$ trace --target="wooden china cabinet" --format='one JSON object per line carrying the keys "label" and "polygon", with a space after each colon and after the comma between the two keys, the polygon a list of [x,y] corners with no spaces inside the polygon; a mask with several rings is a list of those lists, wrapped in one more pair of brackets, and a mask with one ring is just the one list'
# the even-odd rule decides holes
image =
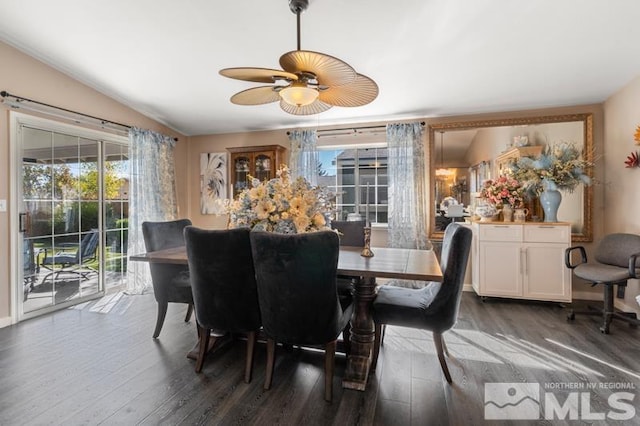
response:
{"label": "wooden china cabinet", "polygon": [[244,147],[226,148],[230,153],[230,181],[232,185],[234,197],[239,194],[242,190],[248,187],[248,177],[249,175],[262,181],[271,179],[276,177],[276,170],[284,161],[285,148],[278,145],[266,145],[264,146]]}
{"label": "wooden china cabinet", "polygon": [[528,157],[535,158],[539,157],[544,147],[540,145],[533,146],[515,147],[497,156],[495,161],[496,169],[496,175],[499,176],[505,175],[509,167],[509,163],[517,161],[523,157]]}

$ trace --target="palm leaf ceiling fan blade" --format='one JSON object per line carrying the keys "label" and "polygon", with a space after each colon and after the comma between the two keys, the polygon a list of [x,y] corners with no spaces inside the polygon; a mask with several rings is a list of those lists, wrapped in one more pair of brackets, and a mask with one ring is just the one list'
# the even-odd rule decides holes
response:
{"label": "palm leaf ceiling fan blade", "polygon": [[300,14],[308,8],[309,0],[289,0],[289,8],[297,17],[297,50],[288,52],[282,55],[279,62],[283,70],[251,67],[222,69],[219,73],[223,76],[240,80],[262,83],[286,82],[270,86],[263,86],[239,92],[231,97],[231,103],[242,105],[256,105],[280,101],[281,108],[287,113],[297,115],[308,115],[320,113],[329,109],[333,106],[350,107],[362,106],[371,102],[377,97],[379,90],[377,84],[370,78],[357,73],[348,63],[330,55],[301,49],[300,38]]}
{"label": "palm leaf ceiling fan blade", "polygon": [[281,109],[290,114],[297,115],[311,115],[323,112],[331,108],[333,106],[317,100],[312,103],[308,105],[300,106],[292,105],[285,101],[281,99],[280,104]]}
{"label": "palm leaf ceiling fan blade", "polygon": [[277,87],[275,86],[261,86],[254,88],[248,89],[237,93],[230,98],[231,102],[240,105],[258,105],[276,102],[280,100]]}
{"label": "palm leaf ceiling fan blade", "polygon": [[356,79],[347,85],[332,87],[325,90],[321,90],[319,96],[320,101],[334,106],[347,107],[355,107],[365,105],[373,101],[377,96],[379,92],[377,84],[370,78],[358,73]]}
{"label": "palm leaf ceiling fan blade", "polygon": [[347,84],[351,82],[355,79],[357,74],[352,67],[343,61],[332,56],[317,52],[300,50],[285,53],[280,58],[280,64],[283,69],[289,72],[298,74],[305,73],[313,73],[317,79],[318,83],[324,86],[339,86]]}
{"label": "palm leaf ceiling fan blade", "polygon": [[267,83],[273,83],[278,80],[287,80],[294,81],[298,79],[296,75],[292,73],[280,70],[254,67],[240,67],[238,68],[228,68],[220,70],[219,73],[224,76],[235,79],[254,82]]}

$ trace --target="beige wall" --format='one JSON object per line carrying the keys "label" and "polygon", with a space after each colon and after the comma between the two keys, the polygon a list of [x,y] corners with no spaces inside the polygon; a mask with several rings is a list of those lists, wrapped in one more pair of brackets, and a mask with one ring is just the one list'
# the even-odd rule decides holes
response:
{"label": "beige wall", "polygon": [[[288,138],[285,130],[262,132],[251,132],[193,137],[189,139],[189,163],[185,166],[188,170],[189,190],[189,216],[195,225],[207,228],[219,228],[224,227],[226,218],[218,217],[211,215],[201,215],[199,211],[199,155],[203,152],[223,152],[229,147],[278,144],[289,148]],[[597,154],[603,152],[604,119],[602,105],[588,105],[580,106],[472,115],[416,119],[411,121],[424,121],[426,125],[450,122],[532,117],[555,115],[589,113],[593,114],[594,146]],[[603,205],[603,185],[595,185],[594,190],[593,231],[594,241],[598,241],[603,233],[604,216]],[[593,289],[581,282],[574,280],[574,298],[600,298],[600,289]],[[325,140],[320,142],[334,145],[341,144],[347,141],[351,143],[364,144],[379,141],[379,138],[364,135],[359,137],[334,138],[330,141]],[[372,246],[386,246],[386,232],[382,229],[376,229],[372,234]],[[601,156],[596,165],[595,175],[596,179],[602,181],[604,163]],[[386,122],[365,122],[344,127],[370,126],[386,124]],[[425,143],[428,144],[428,133],[425,126]],[[594,244],[586,243],[587,248],[591,249]],[[429,153],[427,149],[425,155],[428,162]]]}
{"label": "beige wall", "polygon": [[[176,162],[181,165],[187,163],[187,150],[185,137],[133,110],[61,73],[5,44],[0,43],[0,89],[16,95],[121,123],[149,129],[179,138],[176,148]],[[9,324],[11,320],[10,279],[10,270],[15,266],[10,263],[10,220],[8,212],[0,212],[0,327]],[[9,110],[0,103],[0,199],[8,199],[8,210],[13,200],[9,199],[12,179],[9,173]],[[186,201],[181,195],[186,193],[186,172],[184,166],[178,168],[177,182],[181,215],[187,210]]]}
{"label": "beige wall", "polygon": [[[640,75],[631,82],[609,98],[604,105],[606,118],[604,135],[605,139],[603,157],[605,171],[603,185],[606,189],[604,199],[606,219],[604,230],[606,234],[616,232],[640,234],[640,168],[629,169],[625,167],[624,161],[632,151],[640,151],[640,146],[634,144],[633,136],[636,128],[640,125]],[[622,308],[633,309],[640,315],[640,309],[634,298],[640,294],[640,280],[630,280],[623,301],[616,299],[616,303]]]}
{"label": "beige wall", "polygon": [[[189,138],[188,151],[187,157],[188,161],[184,166],[187,172],[188,189],[187,194],[188,217],[192,220],[194,226],[211,229],[220,229],[226,226],[226,216],[204,215],[200,213],[200,175],[199,162],[201,153],[226,152],[226,148],[235,147],[244,147],[266,145],[280,145],[286,148],[288,153],[290,145],[286,130],[278,130],[276,131],[265,131],[199,136]],[[285,156],[285,162],[289,159]]]}

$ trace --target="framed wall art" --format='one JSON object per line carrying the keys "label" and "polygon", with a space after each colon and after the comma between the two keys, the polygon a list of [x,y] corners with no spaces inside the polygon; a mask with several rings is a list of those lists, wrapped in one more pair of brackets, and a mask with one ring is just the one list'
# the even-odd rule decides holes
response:
{"label": "framed wall art", "polygon": [[214,214],[218,215],[224,213],[223,208],[227,199],[227,188],[228,184],[227,171],[227,153],[201,153],[200,158],[201,214]]}

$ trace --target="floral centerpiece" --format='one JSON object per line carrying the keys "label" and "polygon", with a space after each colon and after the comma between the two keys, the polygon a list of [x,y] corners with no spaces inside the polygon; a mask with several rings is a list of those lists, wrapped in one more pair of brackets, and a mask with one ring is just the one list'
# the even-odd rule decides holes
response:
{"label": "floral centerpiece", "polygon": [[587,173],[588,169],[594,165],[582,157],[581,151],[571,142],[561,142],[552,145],[548,145],[538,158],[523,157],[513,164],[511,168],[514,177],[524,183],[525,187],[538,195],[544,190],[565,190],[571,192],[580,184],[591,185],[591,179]]}
{"label": "floral centerpiece", "polygon": [[302,177],[292,180],[288,168],[282,164],[276,173],[276,178],[262,182],[252,177],[248,178],[252,188],[244,189],[231,204],[229,208],[230,219],[229,228],[248,227],[252,229],[287,234],[312,232],[330,229],[330,216],[333,210],[332,196],[326,188],[319,186],[314,187]]}
{"label": "floral centerpiece", "polygon": [[484,181],[480,196],[484,198],[490,203],[499,208],[507,205],[513,208],[518,208],[523,207],[524,201],[523,197],[524,193],[524,190],[521,184],[514,177],[501,176],[494,180],[491,179]]}

